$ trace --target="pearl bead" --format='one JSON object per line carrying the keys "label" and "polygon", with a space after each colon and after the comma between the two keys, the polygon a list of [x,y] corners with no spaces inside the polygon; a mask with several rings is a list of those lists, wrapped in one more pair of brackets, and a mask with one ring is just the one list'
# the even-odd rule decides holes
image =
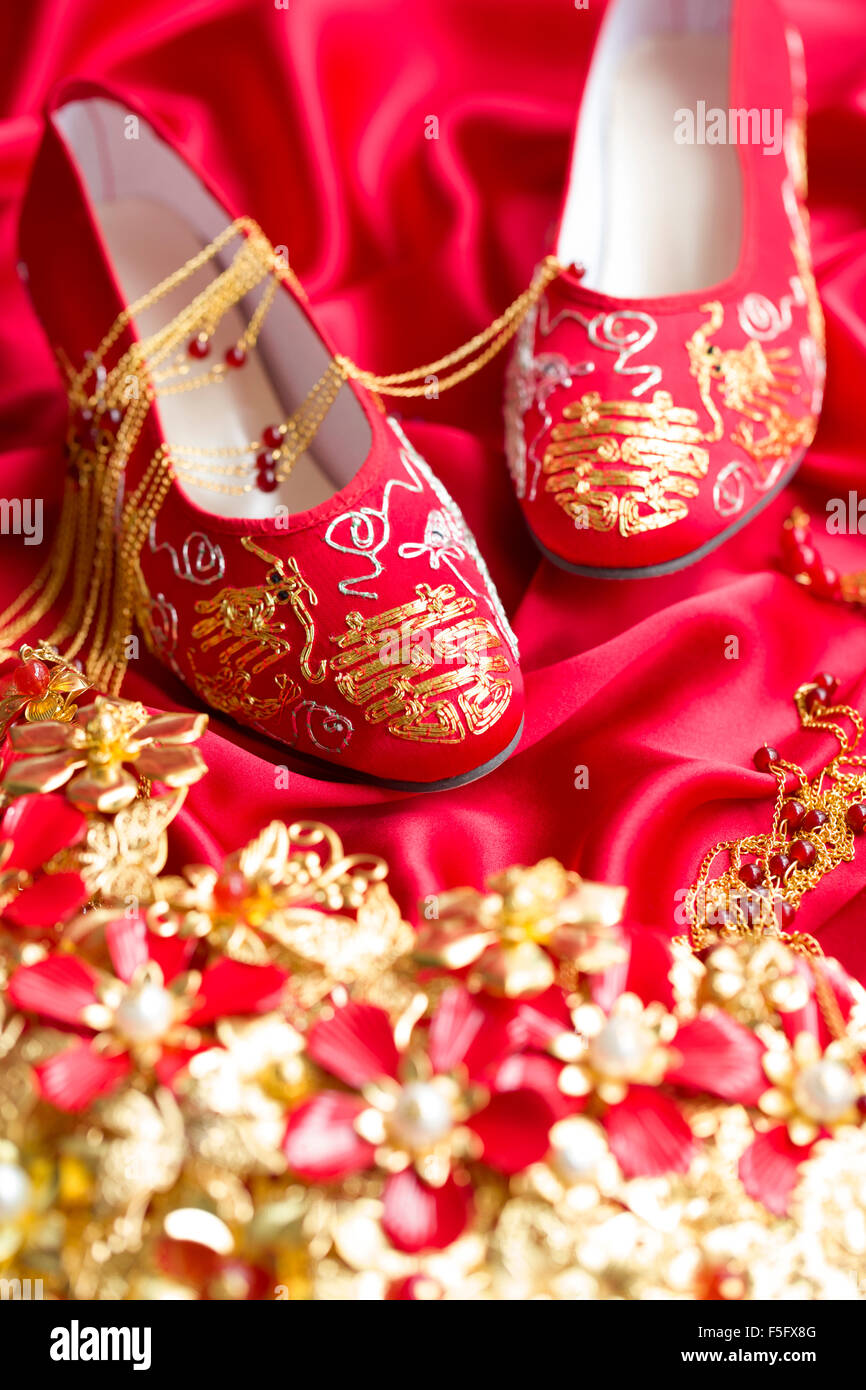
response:
{"label": "pearl bead", "polygon": [[827,1123],[837,1120],[855,1104],[859,1092],[853,1074],[845,1064],[837,1060],[823,1059],[804,1070],[795,1085],[795,1099],[800,1109],[811,1118],[817,1121]]}
{"label": "pearl bead", "polygon": [[579,1120],[567,1121],[558,1126],[551,1136],[553,1165],[564,1182],[571,1183],[590,1180],[595,1177],[600,1163],[606,1151],[605,1141],[596,1128],[589,1122]]}
{"label": "pearl bead", "polygon": [[450,1102],[434,1085],[424,1082],[412,1082],[403,1087],[394,1110],[391,1115],[391,1125],[397,1140],[412,1149],[422,1149],[432,1146],[447,1135],[453,1127],[454,1118]]}
{"label": "pearl bead", "polygon": [[0,1164],[0,1223],[12,1221],[24,1213],[30,1202],[32,1188],[28,1174],[16,1163],[5,1162]]}
{"label": "pearl bead", "polygon": [[130,1042],[151,1041],[162,1037],[172,1025],[175,1015],[174,1001],[169,992],[158,984],[147,982],[140,989],[130,990],[119,1005],[115,1013],[115,1024],[118,1031]]}
{"label": "pearl bead", "polygon": [[626,1079],[638,1073],[653,1049],[654,1041],[652,1034],[638,1019],[615,1017],[608,1020],[589,1044],[589,1057],[595,1068],[604,1075],[614,1078]]}

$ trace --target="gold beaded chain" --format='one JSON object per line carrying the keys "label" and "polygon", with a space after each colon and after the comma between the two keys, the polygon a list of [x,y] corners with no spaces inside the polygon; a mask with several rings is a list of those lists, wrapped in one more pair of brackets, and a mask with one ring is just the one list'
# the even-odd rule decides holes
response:
{"label": "gold beaded chain", "polygon": [[482,369],[507,345],[532,307],[537,303],[548,286],[562,271],[563,267],[555,256],[550,255],[540,263],[528,288],[495,320],[484,330],[457,349],[429,363],[409,371],[387,375],[378,375],[361,369],[348,357],[338,353],[336,361],[343,365],[348,376],[375,393],[396,397],[421,397],[429,391],[428,379],[461,363],[465,364],[436,382],[440,393],[461,383]]}
{"label": "gold beaded chain", "polygon": [[[793,699],[803,728],[832,732],[840,750],[812,780],[799,765],[782,758],[776,750],[766,745],[755,754],[755,766],[775,777],[776,793],[771,831],[715,844],[704,856],[696,878],[686,894],[685,909],[689,924],[687,944],[696,955],[723,941],[774,936],[807,961],[814,979],[817,999],[832,1037],[844,1041],[848,1030],[837,999],[821,962],[824,952],[814,936],[790,929],[805,894],[818,886],[827,873],[854,858],[855,839],[866,831],[866,754],[859,751],[864,732],[864,719],[854,707],[831,703],[838,682],[826,673],[798,688]],[[713,877],[712,869],[722,855],[727,866]]]}
{"label": "gold beaded chain", "polygon": [[[126,470],[155,400],[219,383],[254,350],[281,283],[288,283],[301,300],[307,299],[299,280],[252,219],[240,218],[230,224],[207,246],[121,312],[95,351],[88,354],[82,367],[67,369],[70,421],[67,443],[70,462],[52,551],[34,579],[0,615],[0,660],[14,654],[20,638],[41,623],[69,588],[69,603],[51,633],[44,638],[70,661],[87,652],[83,667],[91,684],[117,694],[126,671],[128,641],[145,588],[140,569],[140,552],[172,484],[178,481],[237,496],[258,486],[250,477],[258,449],[268,449],[268,491],[286,481],[296,463],[312,443],[344,383],[350,378],[376,394],[407,397],[426,394],[429,376],[447,373],[438,383],[439,392],[450,389],[482,369],[512,339],[524,317],[563,267],[549,256],[537,270],[529,287],[488,327],[457,350],[414,370],[383,377],[363,370],[342,353],[332,358],[297,410],[248,445],[211,449],[162,443],[155,451],[134,490],[127,495]],[[116,346],[142,313],[162,301],[239,238],[240,246],[215,277],[169,322],[119,353]],[[240,337],[223,361],[195,370],[197,360],[207,357],[214,331],[226,314],[258,291],[259,298]]]}
{"label": "gold beaded chain", "polygon": [[[222,464],[217,459],[247,456],[267,447],[263,440],[254,440],[250,444],[215,450],[176,444],[167,446],[171,456],[174,474],[181,482],[224,494],[239,495],[255,490],[258,484],[250,478],[254,465],[249,462]],[[287,480],[296,462],[312,443],[346,378],[342,366],[333,358],[295,413],[280,426],[283,441],[272,451],[274,484],[279,485]],[[214,473],[220,478],[235,477],[247,480],[237,485],[215,480]]]}

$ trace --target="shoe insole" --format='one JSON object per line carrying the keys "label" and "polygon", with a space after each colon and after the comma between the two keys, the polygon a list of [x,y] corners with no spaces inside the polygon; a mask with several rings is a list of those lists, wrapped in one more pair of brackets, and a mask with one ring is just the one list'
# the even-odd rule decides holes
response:
{"label": "shoe insole", "polygon": [[[739,262],[742,227],[740,163],[735,145],[676,142],[677,111],[698,111],[698,103],[727,112],[730,104],[729,47],[727,39],[707,35],[659,36],[641,41],[623,57],[613,80],[604,172],[604,229],[600,269],[592,287],[613,296],[638,298],[679,294],[708,288],[731,275]],[[696,135],[702,128],[695,117]]]}
{"label": "shoe insole", "polygon": [[[251,349],[242,368],[229,370],[220,381],[200,388],[158,398],[158,410],[165,437],[170,444],[213,450],[240,447],[260,438],[264,426],[281,423],[287,413],[277,395],[260,355]],[[98,210],[102,232],[127,304],[138,299],[203,249],[203,242],[190,225],[172,208],[148,199],[129,197],[101,204]],[[297,460],[289,477],[273,492],[252,491],[234,494],[214,490],[187,480],[179,484],[195,505],[223,516],[271,517],[279,504],[293,513],[312,508],[331,497],[337,489],[309,451]],[[138,336],[145,338],[175,317],[223,268],[211,260],[157,303],[135,316]],[[225,314],[215,329],[209,356],[192,367],[195,372],[222,360],[226,349],[238,341],[246,326],[246,318],[236,306]],[[179,466],[201,474],[207,461],[192,455]],[[245,479],[211,474],[221,484],[236,487]],[[233,466],[253,462],[249,455],[219,461]]]}

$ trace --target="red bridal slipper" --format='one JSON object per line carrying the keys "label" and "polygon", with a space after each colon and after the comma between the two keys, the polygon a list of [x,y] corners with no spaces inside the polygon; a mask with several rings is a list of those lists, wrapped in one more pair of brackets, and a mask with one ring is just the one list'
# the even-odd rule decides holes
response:
{"label": "red bridal slipper", "polygon": [[397,425],[333,349],[289,266],[250,219],[233,219],[203,175],[130,102],[90,83],[68,84],[51,103],[21,222],[21,253],[33,301],[68,380],[70,469],[54,554],[40,599],[2,632],[4,646],[66,600],[69,606],[47,638],[73,657],[81,651],[90,681],[112,693],[120,687],[137,623],[154,653],[208,705],[343,774],[402,788],[439,789],[476,779],[509,757],[521,736],[523,701],[515,640],[479,551],[456,505]]}
{"label": "red bridal slipper", "polygon": [[566,569],[599,577],[624,578],[668,572],[700,559],[753,517],[790,479],[815,433],[824,379],[824,321],[812,271],[805,210],[804,71],[799,40],[769,0],[672,0],[611,0],[599,36],[580,109],[555,253],[564,270],[522,325],[510,367],[506,399],[507,453],[515,485],[534,538],[549,558]]}

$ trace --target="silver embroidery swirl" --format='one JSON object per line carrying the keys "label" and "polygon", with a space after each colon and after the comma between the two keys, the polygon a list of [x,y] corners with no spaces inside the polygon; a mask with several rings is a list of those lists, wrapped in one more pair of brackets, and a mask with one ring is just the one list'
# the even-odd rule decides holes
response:
{"label": "silver embroidery swirl", "polygon": [[[402,446],[401,456],[407,455],[439,501],[459,545],[478,571],[485,588],[487,602],[515,660],[519,659],[517,638],[511,627],[486,563],[459,507],[439,478],[412,445],[396,420],[388,416],[388,422]],[[450,566],[465,587],[473,594],[477,591],[469,584],[464,575]]]}
{"label": "silver embroidery swirl", "polygon": [[631,395],[639,397],[662,381],[662,368],[657,364],[630,364],[634,358],[654,341],[658,331],[657,321],[649,314],[638,310],[603,311],[589,318],[578,310],[562,309],[551,320],[548,299],[543,299],[539,316],[539,328],[543,336],[549,336],[560,323],[569,319],[576,321],[584,328],[593,346],[618,354],[612,370],[623,376],[642,376],[644,380],[631,388]]}
{"label": "silver embroidery swirl", "polygon": [[[398,478],[391,479],[385,484],[381,507],[375,508],[365,505],[341,514],[330,522],[325,534],[325,540],[334,550],[369,561],[370,567],[367,572],[339,582],[338,588],[343,595],[359,598],[377,599],[379,595],[376,589],[361,589],[356,586],[376,579],[386,568],[378,556],[390,541],[391,527],[389,512],[391,495],[396,487],[419,495],[423,494],[423,483],[406,448],[400,451],[401,461],[408,475],[409,481]],[[340,532],[345,533],[342,539],[338,538]]]}
{"label": "silver embroidery swirl", "polygon": [[169,541],[156,542],[156,520],[151,525],[148,539],[151,553],[155,554],[163,550],[168,552],[174,576],[197,585],[206,586],[223,579],[226,569],[224,554],[218,543],[214,543],[204,532],[194,531],[185,538],[179,553]]}

